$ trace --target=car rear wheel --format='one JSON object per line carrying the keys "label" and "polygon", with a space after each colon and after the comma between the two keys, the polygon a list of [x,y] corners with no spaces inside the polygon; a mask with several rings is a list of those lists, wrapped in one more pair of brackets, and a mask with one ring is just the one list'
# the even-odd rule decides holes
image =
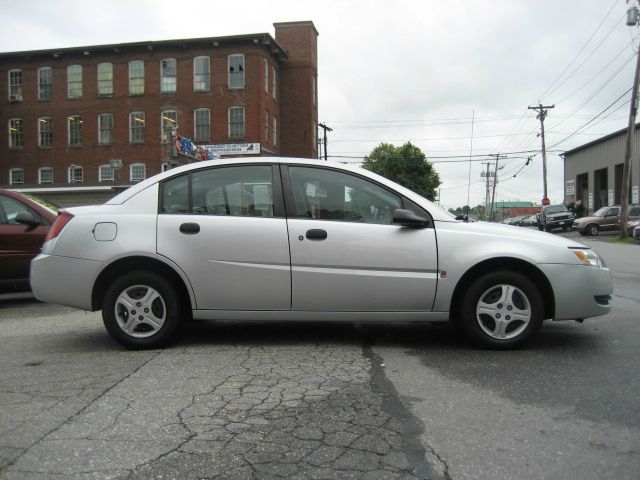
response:
{"label": "car rear wheel", "polygon": [[125,347],[131,349],[146,349],[163,347],[175,341],[178,327],[183,312],[180,297],[172,286],[162,277],[152,272],[133,272],[118,278],[109,288],[105,294],[102,311],[103,321],[108,332],[115,340]]}
{"label": "car rear wheel", "polygon": [[468,339],[482,348],[505,349],[518,347],[534,336],[541,327],[543,319],[543,298],[535,284],[525,276],[517,272],[499,271],[482,275],[468,288],[463,298],[460,320],[461,326]]}
{"label": "car rear wheel", "polygon": [[596,224],[591,224],[587,226],[586,231],[588,235],[593,236],[597,236],[599,231],[599,226]]}

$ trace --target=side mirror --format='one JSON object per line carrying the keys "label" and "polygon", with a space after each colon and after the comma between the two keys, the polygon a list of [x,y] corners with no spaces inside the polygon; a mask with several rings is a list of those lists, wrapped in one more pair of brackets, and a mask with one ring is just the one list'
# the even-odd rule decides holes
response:
{"label": "side mirror", "polygon": [[30,212],[24,211],[18,213],[15,218],[15,222],[26,225],[30,227],[34,228],[40,225],[42,223]]}
{"label": "side mirror", "polygon": [[393,223],[403,226],[421,228],[427,227],[429,224],[429,220],[425,218],[418,215],[412,211],[403,209],[395,209],[393,216]]}

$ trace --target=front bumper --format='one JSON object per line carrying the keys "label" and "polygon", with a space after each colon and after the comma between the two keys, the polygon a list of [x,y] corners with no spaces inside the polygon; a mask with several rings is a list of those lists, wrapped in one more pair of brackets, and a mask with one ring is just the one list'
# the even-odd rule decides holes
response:
{"label": "front bumper", "polygon": [[92,291],[95,281],[99,274],[106,265],[102,262],[61,256],[41,254],[31,261],[30,277],[32,290],[37,299],[44,302],[69,306],[86,310],[91,310]]}
{"label": "front bumper", "polygon": [[607,268],[593,267],[582,265],[548,264],[539,265],[550,281],[555,297],[555,320],[583,319],[607,314],[611,309],[611,303],[610,299],[613,292],[612,272]]}

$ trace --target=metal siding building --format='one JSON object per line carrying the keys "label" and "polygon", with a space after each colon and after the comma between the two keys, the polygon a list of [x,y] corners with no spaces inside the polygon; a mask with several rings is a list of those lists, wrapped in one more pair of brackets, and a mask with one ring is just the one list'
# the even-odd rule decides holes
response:
{"label": "metal siding building", "polygon": [[[627,129],[625,128],[611,134],[568,151],[563,154],[564,160],[564,193],[566,202],[582,201],[590,213],[604,206],[620,204],[626,135]],[[629,203],[639,203],[640,167],[640,138],[638,134],[640,124],[636,124],[632,153],[629,198]]]}

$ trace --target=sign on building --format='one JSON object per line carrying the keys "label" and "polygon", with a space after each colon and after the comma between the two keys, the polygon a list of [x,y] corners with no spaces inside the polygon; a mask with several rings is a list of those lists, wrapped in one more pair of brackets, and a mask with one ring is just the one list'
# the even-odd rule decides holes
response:
{"label": "sign on building", "polygon": [[202,145],[198,147],[207,149],[213,155],[212,158],[214,158],[226,155],[259,155],[261,152],[261,148],[260,143],[239,143],[237,144],[222,144]]}
{"label": "sign on building", "polygon": [[593,193],[591,192],[589,192],[588,199],[588,208],[591,210],[593,210]]}
{"label": "sign on building", "polygon": [[566,183],[565,189],[566,195],[574,195],[575,191],[575,181],[573,180],[567,180]]}
{"label": "sign on building", "polygon": [[614,204],[614,191],[613,189],[609,189],[608,192],[608,206],[610,206]]}
{"label": "sign on building", "polygon": [[632,196],[631,194],[632,199],[632,203],[635,204],[640,202],[639,197],[639,189],[638,185],[634,185],[632,188]]}

